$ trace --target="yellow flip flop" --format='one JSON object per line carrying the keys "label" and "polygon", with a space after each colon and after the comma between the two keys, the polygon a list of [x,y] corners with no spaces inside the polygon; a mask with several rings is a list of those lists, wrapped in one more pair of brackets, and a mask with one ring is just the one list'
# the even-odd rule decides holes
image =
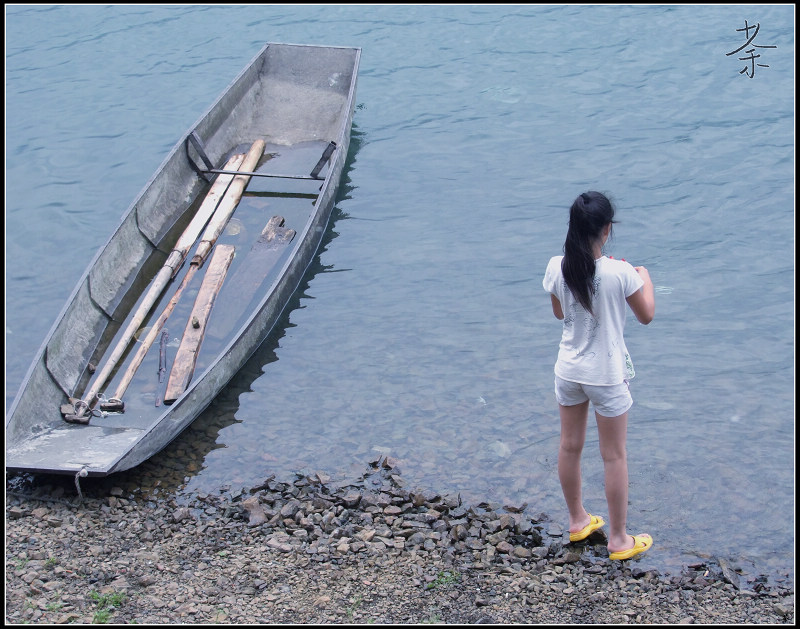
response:
{"label": "yellow flip flop", "polygon": [[646,551],[653,545],[653,538],[648,534],[640,534],[638,535],[632,536],[634,540],[634,546],[630,549],[619,551],[609,553],[609,559],[614,560],[626,560]]}
{"label": "yellow flip flop", "polygon": [[570,542],[580,541],[588,537],[594,531],[602,527],[605,523],[602,517],[596,516],[589,514],[590,518],[589,524],[579,531],[574,533],[570,532]]}

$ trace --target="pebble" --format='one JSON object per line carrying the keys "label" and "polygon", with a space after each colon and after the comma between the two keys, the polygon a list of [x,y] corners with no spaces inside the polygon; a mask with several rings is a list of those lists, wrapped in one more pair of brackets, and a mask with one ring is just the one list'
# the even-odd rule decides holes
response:
{"label": "pebble", "polygon": [[322,471],[284,483],[269,479],[257,488],[198,495],[181,505],[127,494],[120,486],[70,499],[54,489],[43,488],[35,495],[6,491],[6,623],[88,623],[99,622],[148,624],[185,623],[326,623],[424,623],[475,624],[494,623],[603,624],[637,623],[794,624],[794,581],[770,587],[764,577],[744,578],[729,563],[712,559],[685,567],[680,575],[667,576],[636,568],[635,562],[609,563],[602,545],[564,543],[564,529],[541,514],[526,517],[523,506],[492,504],[462,505],[458,496],[444,496],[432,491],[406,488],[394,460],[379,456],[355,482],[333,484]]}

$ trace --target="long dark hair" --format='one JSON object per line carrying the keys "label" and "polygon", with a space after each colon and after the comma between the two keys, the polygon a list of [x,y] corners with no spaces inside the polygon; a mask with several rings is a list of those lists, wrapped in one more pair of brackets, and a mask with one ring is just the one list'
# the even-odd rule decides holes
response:
{"label": "long dark hair", "polygon": [[607,197],[600,192],[590,191],[577,196],[570,209],[569,227],[563,249],[562,272],[568,287],[576,299],[592,315],[592,298],[594,294],[595,257],[593,246],[602,236],[603,229],[608,225],[614,223],[615,210]]}

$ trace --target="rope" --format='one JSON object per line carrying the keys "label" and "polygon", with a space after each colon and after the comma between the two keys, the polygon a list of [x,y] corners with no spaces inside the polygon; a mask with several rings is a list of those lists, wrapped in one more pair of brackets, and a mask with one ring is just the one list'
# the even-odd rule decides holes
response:
{"label": "rope", "polygon": [[80,502],[83,498],[81,490],[79,478],[88,476],[88,473],[85,467],[83,467],[75,474],[75,484],[78,494]]}
{"label": "rope", "polygon": [[[74,404],[75,414],[81,416],[87,413],[91,416],[98,417],[105,417],[106,413],[98,409],[91,409],[87,403],[83,400],[79,400]],[[100,401],[101,400],[105,399],[101,396],[99,396]]]}

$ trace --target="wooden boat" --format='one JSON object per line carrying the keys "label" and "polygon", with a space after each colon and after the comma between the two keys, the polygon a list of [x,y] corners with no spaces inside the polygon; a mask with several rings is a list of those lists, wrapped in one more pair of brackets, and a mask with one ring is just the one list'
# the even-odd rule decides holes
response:
{"label": "wooden boat", "polygon": [[333,207],[349,146],[361,49],[269,43],[257,55],[173,149],[127,211],[109,241],[96,253],[39,350],[6,417],[6,467],[7,471],[102,476],[132,468],[164,448],[203,411],[269,334],[317,251]]}

